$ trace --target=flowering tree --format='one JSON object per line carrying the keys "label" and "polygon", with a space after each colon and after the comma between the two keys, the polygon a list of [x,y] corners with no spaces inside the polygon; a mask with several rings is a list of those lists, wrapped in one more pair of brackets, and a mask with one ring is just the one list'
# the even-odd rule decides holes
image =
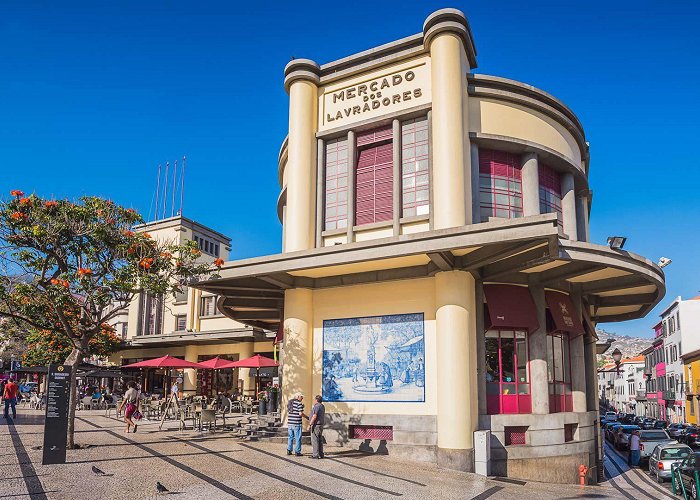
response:
{"label": "flowering tree", "polygon": [[[73,344],[71,340],[61,333],[49,330],[32,330],[26,335],[25,340],[27,347],[22,356],[23,364],[27,366],[38,366],[61,363],[65,361],[73,350]],[[107,324],[103,324],[101,330],[90,339],[85,355],[102,357],[107,356],[118,351],[121,346],[121,340],[116,334],[113,327]]]}
{"label": "flowering tree", "polygon": [[[67,444],[70,449],[74,447],[74,419],[77,400],[76,387],[76,367],[90,351],[91,343],[100,338],[108,324],[140,293],[162,295],[180,292],[185,285],[213,272],[215,268],[198,260],[201,253],[193,241],[182,245],[157,241],[145,232],[134,232],[134,226],[143,221],[138,212],[97,197],[84,197],[77,200],[49,200],[15,190],[11,192],[11,198],[0,203],[0,318],[7,318],[26,329],[47,333],[71,349],[63,363],[72,365]],[[219,267],[223,263],[219,258],[214,264]]]}

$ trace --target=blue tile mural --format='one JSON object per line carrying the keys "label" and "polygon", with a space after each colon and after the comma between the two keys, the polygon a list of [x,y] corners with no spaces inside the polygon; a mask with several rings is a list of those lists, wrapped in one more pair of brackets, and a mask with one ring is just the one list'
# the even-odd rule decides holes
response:
{"label": "blue tile mural", "polygon": [[408,314],[325,320],[323,324],[323,359],[322,392],[324,400],[340,402],[425,402],[424,314],[420,313]]}

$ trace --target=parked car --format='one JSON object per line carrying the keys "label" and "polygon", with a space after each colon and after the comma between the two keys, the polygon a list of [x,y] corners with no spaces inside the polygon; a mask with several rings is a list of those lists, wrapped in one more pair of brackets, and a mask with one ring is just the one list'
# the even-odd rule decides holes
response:
{"label": "parked car", "polygon": [[644,420],[644,417],[642,416],[636,416],[633,421],[633,424],[641,427]]}
{"label": "parked car", "polygon": [[653,429],[664,429],[668,426],[668,422],[664,420],[656,420],[654,423]]}
{"label": "parked car", "polygon": [[655,419],[647,417],[644,420],[641,427],[644,429],[648,430],[649,429],[653,429]]}
{"label": "parked car", "polygon": [[679,441],[684,443],[689,446],[693,447],[698,445],[697,441],[700,434],[700,428],[691,425],[686,428],[684,434],[679,437]]}
{"label": "parked car", "polygon": [[700,470],[700,453],[694,452],[687,456],[684,460],[678,467],[680,474],[675,477],[678,479],[680,475],[680,479],[686,492],[690,492],[691,497],[694,499],[698,499],[698,494],[700,489],[695,479],[698,470]]}
{"label": "parked car", "polygon": [[675,423],[668,426],[666,430],[668,432],[669,436],[675,439],[679,439],[681,435],[685,433],[685,429],[689,426],[686,424]]}
{"label": "parked car", "polygon": [[665,480],[671,478],[671,464],[679,464],[688,456],[693,453],[692,449],[686,445],[682,444],[670,444],[668,445],[657,445],[649,458],[648,470],[651,475],[656,477],[657,481],[661,484]]}
{"label": "parked car", "polygon": [[614,445],[616,449],[621,450],[627,450],[629,443],[629,439],[633,432],[637,430],[640,430],[639,426],[633,425],[622,425],[617,428],[614,439]]}
{"label": "parked car", "polygon": [[615,412],[609,411],[605,413],[605,417],[604,418],[608,421],[617,421],[617,415]]}
{"label": "parked car", "polygon": [[624,424],[618,422],[614,422],[607,426],[606,427],[606,432],[605,436],[608,441],[614,444],[615,439],[615,435],[617,431],[617,427],[618,428]]}
{"label": "parked car", "polygon": [[654,429],[650,430],[640,430],[640,461],[646,461],[649,457],[657,445],[673,444],[677,444],[678,442],[670,437],[665,430],[659,430]]}
{"label": "parked car", "polygon": [[628,413],[624,415],[621,421],[626,424],[633,425],[634,423],[634,421],[635,415],[631,413]]}

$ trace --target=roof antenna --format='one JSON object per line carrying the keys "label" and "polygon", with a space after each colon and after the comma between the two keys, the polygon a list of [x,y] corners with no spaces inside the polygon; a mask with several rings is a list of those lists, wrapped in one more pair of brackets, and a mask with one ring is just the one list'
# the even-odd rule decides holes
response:
{"label": "roof antenna", "polygon": [[165,170],[164,175],[164,182],[163,201],[163,205],[162,216],[163,220],[166,216],[167,208],[167,198],[168,180],[169,166],[169,162],[166,162]]}
{"label": "roof antenna", "polygon": [[181,178],[180,200],[179,215],[182,216],[183,214],[184,187],[185,168],[186,160],[186,156],[183,155],[182,161],[181,174],[180,178]]}
{"label": "roof antenna", "polygon": [[174,164],[173,173],[172,197],[171,206],[171,217],[175,216],[174,210],[175,212],[175,199],[177,188],[177,176],[178,160],[175,160]]}
{"label": "roof antenna", "polygon": [[[158,218],[159,196],[160,185],[161,169],[161,164],[158,165],[157,176],[157,185],[155,195],[155,220],[159,219]],[[150,218],[150,212],[149,214],[149,220]]]}

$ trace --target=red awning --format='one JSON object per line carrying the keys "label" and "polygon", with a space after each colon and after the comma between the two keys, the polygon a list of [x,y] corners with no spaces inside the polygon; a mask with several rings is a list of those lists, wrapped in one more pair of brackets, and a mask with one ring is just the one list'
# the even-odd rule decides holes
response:
{"label": "red awning", "polygon": [[523,329],[531,332],[539,328],[539,323],[537,319],[537,309],[528,288],[521,286],[497,284],[484,285],[484,293],[486,298],[489,319],[485,323],[486,328],[507,329]]}
{"label": "red awning", "polygon": [[548,306],[557,331],[565,332],[569,333],[571,337],[575,337],[584,333],[583,325],[579,316],[569,296],[569,295],[559,292],[547,290],[545,293],[545,299]]}

